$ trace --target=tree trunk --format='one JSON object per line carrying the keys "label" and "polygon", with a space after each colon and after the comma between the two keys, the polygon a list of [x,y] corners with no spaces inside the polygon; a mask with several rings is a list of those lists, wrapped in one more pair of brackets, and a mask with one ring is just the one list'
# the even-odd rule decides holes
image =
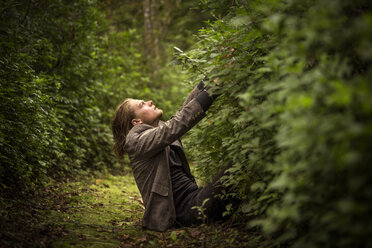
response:
{"label": "tree trunk", "polygon": [[145,38],[146,54],[146,58],[149,59],[151,58],[153,41],[152,28],[151,8],[151,0],[144,0],[143,3],[144,23]]}
{"label": "tree trunk", "polygon": [[152,10],[151,5],[152,1],[150,0],[144,0],[143,3],[144,24],[144,31],[146,58],[146,64],[148,65],[149,73],[151,81],[154,79],[154,48],[153,30],[152,19]]}
{"label": "tree trunk", "polygon": [[165,56],[166,56],[164,52],[162,52],[161,45],[163,40],[166,36],[171,19],[172,4],[171,0],[143,0],[144,29],[145,43],[146,61],[147,67],[149,71],[150,80],[153,82],[157,81],[158,74],[158,70],[160,66],[163,62]]}

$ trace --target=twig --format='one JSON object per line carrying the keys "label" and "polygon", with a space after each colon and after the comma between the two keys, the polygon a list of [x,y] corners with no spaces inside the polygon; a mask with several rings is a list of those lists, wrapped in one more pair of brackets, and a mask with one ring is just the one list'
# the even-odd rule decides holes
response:
{"label": "twig", "polygon": [[187,58],[187,60],[191,62],[192,66],[198,70],[199,72],[205,76],[207,76],[207,74],[198,67],[191,58],[186,55],[180,48],[176,47],[173,48],[178,51],[180,54],[181,55]]}

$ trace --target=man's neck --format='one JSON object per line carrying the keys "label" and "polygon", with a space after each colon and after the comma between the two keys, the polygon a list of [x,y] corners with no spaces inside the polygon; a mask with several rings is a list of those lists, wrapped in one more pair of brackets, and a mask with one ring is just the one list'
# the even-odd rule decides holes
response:
{"label": "man's neck", "polygon": [[151,126],[156,127],[159,125],[159,119],[155,121],[154,121],[152,125],[151,123]]}
{"label": "man's neck", "polygon": [[147,123],[141,122],[144,124],[151,125],[149,126],[157,127],[159,124],[160,120],[158,120],[160,119],[156,120],[155,121],[151,123]]}

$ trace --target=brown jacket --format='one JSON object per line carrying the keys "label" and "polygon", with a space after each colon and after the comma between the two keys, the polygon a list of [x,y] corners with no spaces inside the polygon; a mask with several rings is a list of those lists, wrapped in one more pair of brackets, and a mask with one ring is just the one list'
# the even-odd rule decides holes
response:
{"label": "brown jacket", "polygon": [[[195,98],[200,92],[197,86],[190,94],[187,99],[177,113],[169,120],[165,122],[161,122],[157,128],[146,124],[136,125],[131,129],[126,138],[125,149],[129,156],[131,163],[133,173],[144,203],[145,211],[142,222],[143,227],[159,231],[165,231],[173,225],[176,219],[176,214],[173,197],[169,165],[169,158],[170,144],[178,146],[182,148],[179,138],[189,130],[205,116],[203,109],[199,103]],[[186,172],[191,176],[189,166],[184,154],[181,159]]]}

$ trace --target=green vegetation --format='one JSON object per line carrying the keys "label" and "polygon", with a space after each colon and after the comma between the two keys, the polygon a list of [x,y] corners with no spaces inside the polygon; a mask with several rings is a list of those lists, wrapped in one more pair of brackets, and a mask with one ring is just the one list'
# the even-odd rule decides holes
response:
{"label": "green vegetation", "polygon": [[[212,246],[296,247],[369,247],[372,242],[371,194],[371,156],[369,144],[372,139],[372,11],[368,0],[283,0],[187,1],[81,0],[77,1],[31,0],[5,0],[0,3],[0,210],[1,247],[21,247],[26,243],[36,246],[145,246]],[[166,120],[177,110],[188,91],[204,77],[199,71],[207,71],[212,89],[221,95],[208,112],[208,116],[184,138],[185,149],[201,182],[209,181],[219,169],[233,161],[232,175],[225,180],[243,201],[230,224],[175,230],[161,234],[140,230],[138,224],[142,211],[132,179],[128,175],[110,176],[109,172],[128,169],[128,160],[120,161],[112,156],[112,136],[109,126],[114,109],[125,97],[151,99],[164,111]],[[181,53],[173,51],[175,46],[187,52]]]}
{"label": "green vegetation", "polygon": [[260,245],[270,247],[288,245],[292,247],[368,247],[371,242],[371,182],[372,178],[370,144],[372,136],[371,80],[372,76],[372,14],[370,1],[356,1],[334,0],[327,1],[301,0],[275,1],[234,1],[233,5],[225,1],[203,1],[207,9],[220,17],[206,29],[200,31],[198,47],[187,54],[200,66],[210,73],[211,81],[218,79],[217,91],[222,94],[206,118],[188,138],[189,152],[197,163],[200,173],[208,180],[218,167],[233,161],[232,176],[225,182],[234,186],[243,200],[237,220],[247,227],[260,230],[268,240]]}
{"label": "green vegetation", "polygon": [[214,225],[189,228],[180,228],[161,233],[142,229],[141,224],[141,219],[144,211],[140,196],[132,174],[128,173],[110,174],[105,174],[96,173],[95,175],[85,176],[76,180],[60,183],[49,184],[45,189],[27,204],[27,208],[22,209],[15,202],[7,203],[6,210],[14,209],[18,211],[1,212],[2,216],[8,218],[8,222],[15,221],[1,226],[7,228],[8,233],[1,240],[2,247],[125,247],[129,248],[144,247],[232,247],[247,246],[255,242],[250,234],[233,227],[228,222],[223,225]]}
{"label": "green vegetation", "polygon": [[60,237],[52,243],[56,247],[118,247],[123,234],[127,234],[140,227],[140,219],[143,213],[143,208],[140,196],[132,175],[120,176],[104,175],[88,180],[73,182],[64,185],[64,191],[60,194],[66,198],[62,205],[57,205],[55,210],[51,210],[46,214],[53,217],[48,222],[58,226],[57,230],[60,230]]}
{"label": "green vegetation", "polygon": [[2,1],[1,6],[1,98],[0,118],[1,164],[0,173],[2,193],[23,194],[42,185],[49,176],[61,177],[91,168],[97,169],[103,166],[110,166],[114,163],[110,156],[110,132],[104,121],[102,110],[97,106],[105,94],[101,89],[103,83],[97,80],[99,69],[98,64],[94,55],[100,44],[101,15],[90,1],[80,1],[73,4],[69,4],[58,1]]}
{"label": "green vegetation", "polygon": [[[125,97],[152,99],[162,106],[167,118],[176,110],[186,92],[180,81],[184,80],[187,75],[181,73],[181,68],[169,65],[169,48],[175,45],[190,46],[192,39],[188,33],[202,25],[203,16],[189,10],[191,3],[183,4],[169,2],[166,10],[155,12],[153,19],[154,30],[147,31],[143,27],[143,18],[138,17],[142,9],[142,3],[137,1],[129,1],[125,4],[121,1],[91,1],[85,0],[70,2],[45,0],[35,1],[10,0],[1,2],[1,49],[0,66],[1,78],[0,139],[1,150],[0,187],[3,194],[23,194],[43,185],[49,177],[60,178],[85,171],[117,167],[121,162],[114,159],[111,152],[112,142],[111,132],[108,127],[115,108]],[[160,51],[155,58],[146,58],[147,53],[143,48],[145,42],[141,35],[150,31],[157,43],[148,45]],[[180,25],[192,27],[180,33]],[[155,65],[159,67],[157,71],[149,70]],[[163,41],[156,35],[162,35]],[[165,17],[168,21],[163,23]]]}

